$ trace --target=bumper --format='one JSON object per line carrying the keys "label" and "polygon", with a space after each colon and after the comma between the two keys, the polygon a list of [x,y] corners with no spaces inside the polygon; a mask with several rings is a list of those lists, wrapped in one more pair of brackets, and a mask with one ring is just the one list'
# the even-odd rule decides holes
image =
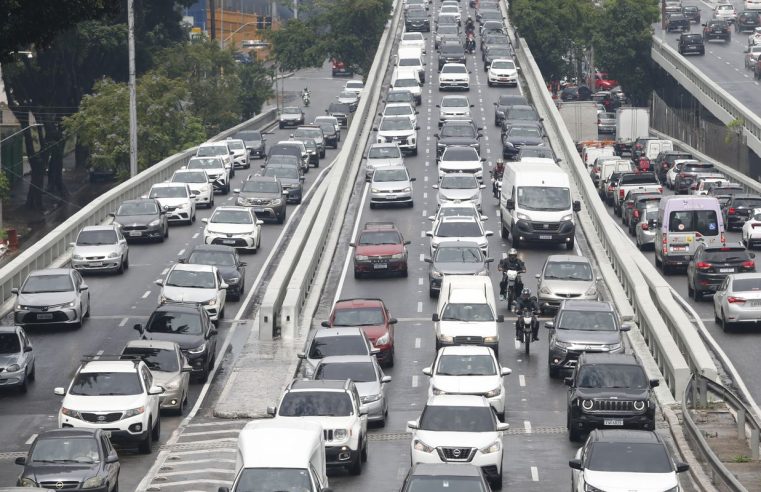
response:
{"label": "bumper", "polygon": [[662,255],[662,261],[664,265],[673,266],[687,266],[691,260],[692,256],[690,255],[670,254]]}
{"label": "bumper", "polygon": [[410,32],[430,32],[430,22],[426,23],[405,23],[405,31]]}
{"label": "bumper", "polygon": [[736,215],[727,215],[726,225],[727,229],[734,228],[741,228],[749,218],[748,216]]}
{"label": "bumper", "polygon": [[411,456],[412,464],[421,463],[429,463],[433,464],[440,463],[453,463],[466,465],[469,464],[475,466],[481,467],[485,472],[489,469],[493,470],[492,479],[496,479],[501,471],[503,454],[501,450],[497,452],[487,454],[483,454],[479,451],[476,451],[474,456],[468,461],[461,460],[455,461],[449,461],[442,459],[440,454],[437,449],[430,453],[416,450],[412,447]]}
{"label": "bumper", "polygon": [[182,405],[182,397],[183,399],[182,389],[178,388],[178,389],[169,391],[165,391],[160,397],[160,402],[159,406],[160,410],[179,410]]}
{"label": "bumper", "polygon": [[[570,424],[573,429],[583,432],[587,432],[596,429],[632,429],[653,430],[655,427],[654,415],[646,411],[644,414],[628,415],[606,414],[595,414],[582,412],[578,415],[571,417]],[[606,425],[606,421],[614,420],[621,421],[622,425]]]}
{"label": "bumper", "polygon": [[403,272],[407,271],[407,259],[382,260],[378,259],[379,260],[354,261],[354,269],[355,273],[379,273],[381,274],[387,272]]}
{"label": "bumper", "polygon": [[281,119],[278,124],[282,127],[296,127],[304,124],[304,120]]}
{"label": "bumper", "polygon": [[288,188],[287,191],[288,191],[288,195],[286,201],[289,203],[297,203],[301,201],[302,197],[302,189],[300,188]]}
{"label": "bumper", "polygon": [[186,222],[191,220],[191,214],[190,209],[174,209],[176,210],[167,211],[167,218],[168,222]]}
{"label": "bumper", "polygon": [[470,86],[469,81],[448,81],[439,81],[439,90],[469,90]]}
{"label": "bumper", "polygon": [[233,162],[234,168],[239,169],[248,168],[250,165],[248,159],[245,155],[241,155],[243,156],[237,156],[235,157]]}
{"label": "bumper", "polygon": [[199,354],[191,354],[186,350],[181,350],[191,368],[191,376],[203,373],[205,369],[207,364],[208,354],[208,345],[206,350]]}
{"label": "bumper", "polygon": [[121,263],[121,257],[109,258],[98,260],[71,260],[71,267],[81,272],[88,271],[96,272],[99,271],[113,271],[118,269]]}
{"label": "bumper", "polygon": [[76,308],[63,308],[50,311],[24,310],[14,311],[14,321],[16,325],[23,326],[27,326],[59,324],[66,325],[79,323],[81,319],[79,312]]}
{"label": "bumper", "polygon": [[212,234],[204,236],[204,244],[211,244],[231,246],[240,249],[248,249],[253,250],[258,247],[256,235],[223,235]]}
{"label": "bumper", "polygon": [[464,335],[460,336],[449,336],[443,337],[437,333],[437,342],[440,347],[464,345],[475,345],[489,347],[496,353],[498,353],[499,341],[495,342],[484,342],[482,337]]}
{"label": "bumper", "polygon": [[326,466],[336,467],[337,466],[348,466],[352,462],[359,458],[358,455],[360,451],[354,451],[347,445],[345,446],[325,446],[325,452]]}
{"label": "bumper", "polygon": [[[563,371],[567,371],[571,372],[576,366],[578,359],[582,352],[578,347],[568,350],[562,350],[555,346],[556,347],[550,347],[548,355],[548,364],[551,368]],[[622,344],[621,347],[614,350],[586,350],[590,353],[604,353],[616,354],[625,352]]]}
{"label": "bumper", "polygon": [[392,360],[393,346],[389,344],[384,346],[375,346],[381,351],[375,356],[380,365],[384,366]]}
{"label": "bumper", "polygon": [[405,204],[408,203],[412,203],[413,200],[411,192],[402,192],[398,193],[370,193],[370,202],[374,204],[384,204],[401,203]]}
{"label": "bumper", "polygon": [[495,85],[517,86],[518,83],[517,76],[506,76],[488,75],[488,83]]}
{"label": "bumper", "polygon": [[208,193],[204,193],[197,195],[196,196],[196,205],[201,204],[205,204],[207,205],[211,203],[211,199],[213,194],[213,190],[212,190]]}
{"label": "bumper", "polygon": [[139,239],[159,239],[163,237],[163,229],[160,225],[155,227],[147,227],[140,229],[134,229],[122,227],[122,232],[126,240],[129,241]]}
{"label": "bumper", "polygon": [[533,224],[527,221],[519,220],[516,224],[513,234],[517,233],[521,241],[557,243],[568,243],[573,240],[575,232],[575,226],[573,222],[568,221],[559,223],[558,227],[554,230],[541,228],[536,230]]}
{"label": "bumper", "polygon": [[59,412],[58,417],[58,428],[76,428],[99,429],[110,433],[110,438],[112,442],[138,442],[143,440],[150,429],[146,429],[147,422],[143,423],[143,418],[145,414],[132,417],[114,422],[100,423],[94,423],[65,416]]}
{"label": "bumper", "polygon": [[6,388],[13,387],[17,387],[23,385],[26,379],[26,366],[20,370],[13,372],[3,372],[0,376],[0,387],[4,387]]}
{"label": "bumper", "polygon": [[250,148],[249,151],[249,157],[252,158],[263,158],[266,156],[266,152],[264,147],[259,147],[261,148]]}
{"label": "bumper", "polygon": [[252,210],[258,218],[272,219],[276,219],[283,214],[284,205],[280,207],[269,207],[251,206]]}
{"label": "bumper", "polygon": [[638,243],[641,245],[654,244],[655,242],[655,234],[653,233],[645,233],[641,231],[637,233]]}

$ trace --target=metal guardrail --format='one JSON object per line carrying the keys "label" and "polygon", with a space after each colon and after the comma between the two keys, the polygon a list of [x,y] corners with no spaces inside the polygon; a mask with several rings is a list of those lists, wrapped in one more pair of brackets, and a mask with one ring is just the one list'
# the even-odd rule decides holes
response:
{"label": "metal guardrail", "polygon": [[692,94],[715,116],[725,124],[729,123],[734,120],[741,120],[743,124],[743,132],[747,140],[747,144],[757,155],[761,156],[761,118],[741,103],[730,94],[705,75],[681,55],[664,40],[654,35],[650,57]]}
{"label": "metal guardrail", "polygon": [[[0,270],[0,303],[8,303],[12,297],[11,288],[20,286],[30,272],[48,267],[67,253],[70,243],[74,241],[82,227],[99,224],[106,219],[109,213],[115,212],[121,202],[125,200],[138,198],[147,192],[153,184],[165,181],[194,154],[198,147],[193,147],[166,158],[96,198],[11,261]],[[233,135],[239,131],[250,127],[263,128],[275,121],[277,117],[276,108],[272,108],[248,120],[213,137],[209,141],[221,140]]]}
{"label": "metal guardrail", "polygon": [[389,63],[393,43],[401,15],[401,0],[396,0],[391,17],[379,42],[379,47],[366,81],[363,96],[355,113],[341,149],[330,172],[309,204],[306,211],[294,233],[264,294],[260,310],[260,339],[267,340],[280,336],[290,338],[298,337],[297,328],[303,306],[323,254],[328,250],[327,239],[332,226],[343,222],[346,206],[359,166],[375,115],[375,109],[381,96],[382,82]]}

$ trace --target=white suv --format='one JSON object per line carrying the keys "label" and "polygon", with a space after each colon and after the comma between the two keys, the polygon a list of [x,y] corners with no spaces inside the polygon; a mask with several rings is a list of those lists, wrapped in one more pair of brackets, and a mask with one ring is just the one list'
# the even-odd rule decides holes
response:
{"label": "white suv", "polygon": [[117,360],[103,356],[82,361],[68,388],[56,387],[53,393],[64,397],[58,415],[58,428],[74,427],[79,428],[100,428],[115,442],[137,443],[140,453],[151,454],[153,441],[160,437],[160,424],[159,401],[164,388],[154,385],[152,373],[141,359],[129,360]]}
{"label": "white suv", "polygon": [[419,419],[407,423],[408,429],[412,432],[411,451],[411,460],[413,465],[417,463],[456,463],[469,464],[480,468],[494,489],[502,489],[502,470],[503,452],[502,435],[509,427],[508,423],[500,423],[489,403],[483,396],[469,395],[442,395],[430,397]]}
{"label": "white suv", "polygon": [[363,463],[367,461],[367,407],[361,404],[359,395],[354,383],[350,380],[294,380],[286,388],[277,408],[268,406],[267,413],[279,420],[298,418],[321,424],[323,428],[327,467],[347,467],[351,474],[360,475]]}
{"label": "white suv", "polygon": [[235,173],[234,162],[234,156],[235,152],[229,147],[226,141],[221,141],[217,142],[210,142],[199,144],[196,154],[197,157],[218,157],[222,159],[224,166],[228,173],[228,179],[234,177]]}

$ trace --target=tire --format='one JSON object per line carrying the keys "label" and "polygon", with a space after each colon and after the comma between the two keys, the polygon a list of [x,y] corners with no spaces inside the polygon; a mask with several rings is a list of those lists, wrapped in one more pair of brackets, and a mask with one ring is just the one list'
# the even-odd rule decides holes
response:
{"label": "tire", "polygon": [[567,242],[566,245],[566,249],[569,250],[569,251],[574,249],[575,243],[575,238],[571,238],[571,241]]}
{"label": "tire", "polygon": [[192,217],[191,215],[190,224],[191,224],[195,223],[196,219],[196,214],[194,210]]}
{"label": "tire", "polygon": [[517,249],[518,248],[519,248],[521,243],[519,238],[516,235],[514,231],[512,233],[512,247]]}
{"label": "tire", "polygon": [[429,289],[429,297],[432,298],[436,298],[437,296],[437,295],[436,291],[430,288]]}
{"label": "tire", "polygon": [[88,302],[87,309],[83,316],[83,318],[89,318],[91,313],[90,314],[91,308],[89,301]]}
{"label": "tire", "polygon": [[283,213],[278,216],[277,221],[278,224],[283,224],[285,220],[286,216],[285,208],[283,212]]}
{"label": "tire", "polygon": [[28,379],[29,379],[28,375],[25,375],[23,383],[18,387],[19,393],[24,394],[26,394],[28,390]]}
{"label": "tire", "polygon": [[361,273],[356,270],[354,270],[354,278],[357,279],[361,278]]}
{"label": "tire", "polygon": [[503,239],[509,239],[509,232],[507,228],[505,226],[503,222],[501,225],[501,229],[500,234]]}
{"label": "tire", "polygon": [[654,256],[654,263],[657,268],[661,268],[662,270],[662,262],[658,257],[656,253]]}
{"label": "tire", "polygon": [[363,463],[367,462],[368,456],[367,444],[367,440],[363,440],[364,445],[360,455],[361,456],[361,460]]}
{"label": "tire", "polygon": [[687,287],[688,293],[688,297],[694,299],[695,295],[695,291],[692,286],[690,282],[688,281]]}
{"label": "tire", "polygon": [[229,181],[225,186],[224,190],[223,188],[223,193],[224,195],[228,195],[230,191],[230,186]]}
{"label": "tire", "polygon": [[169,237],[169,229],[168,222],[162,239],[162,243],[164,239]]}
{"label": "tire", "polygon": [[[138,450],[140,454],[151,454],[152,450],[153,438],[153,431],[148,431],[145,438],[140,442],[138,446]],[[153,422],[148,422],[151,423]]]}
{"label": "tire", "polygon": [[187,394],[183,395],[183,396],[179,406],[177,410],[174,411],[175,415],[179,416],[183,416],[185,413],[186,408],[187,404]]}
{"label": "tire", "polygon": [[33,382],[36,378],[36,365],[33,365],[32,368],[27,377],[28,377],[29,381]]}
{"label": "tire", "polygon": [[374,209],[376,208],[374,203],[370,202],[369,205],[370,209]]}
{"label": "tire", "polygon": [[501,490],[502,488],[503,477],[503,473],[501,469],[500,472],[497,478],[489,482],[492,490]]}
{"label": "tire", "polygon": [[124,261],[123,265],[125,270],[129,269],[129,257],[128,254]]}
{"label": "tire", "polygon": [[408,270],[406,267],[401,273],[401,277],[403,278],[407,278],[408,276]]}
{"label": "tire", "polygon": [[117,274],[123,274],[125,270],[125,268],[124,261],[122,260],[119,265],[119,266],[116,271]]}
{"label": "tire", "polygon": [[524,352],[526,356],[530,355],[531,336],[526,333],[524,333]]}
{"label": "tire", "polygon": [[730,326],[728,322],[727,322],[724,314],[722,310],[721,319],[721,326],[722,330],[725,334],[729,332],[731,327]]}
{"label": "tire", "polygon": [[693,289],[694,295],[694,299],[696,302],[700,302],[704,300],[704,295],[702,291],[695,289]]}
{"label": "tire", "polygon": [[151,432],[152,432],[152,437],[154,441],[159,441],[160,437],[161,427],[161,419],[157,418],[156,424],[154,426]]}
{"label": "tire", "polygon": [[721,323],[721,319],[718,314],[716,310],[715,303],[714,305],[714,310],[713,308],[714,314],[714,319],[715,323],[720,325]]}
{"label": "tire", "polygon": [[577,430],[572,428],[572,423],[569,416],[567,420],[568,436],[570,441],[573,442],[577,442],[581,440],[581,433]]}
{"label": "tire", "polygon": [[560,370],[548,364],[549,374],[550,379],[555,379],[559,378],[560,374]]}
{"label": "tire", "polygon": [[413,156],[417,156],[418,154],[418,152],[417,145],[412,151],[411,155]]}
{"label": "tire", "polygon": [[362,462],[361,453],[362,452],[358,453],[355,461],[348,466],[348,470],[350,475],[357,476],[361,474],[362,470]]}

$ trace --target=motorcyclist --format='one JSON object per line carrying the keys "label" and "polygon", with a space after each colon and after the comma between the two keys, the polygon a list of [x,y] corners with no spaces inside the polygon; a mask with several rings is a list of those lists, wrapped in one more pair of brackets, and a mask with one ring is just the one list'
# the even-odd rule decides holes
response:
{"label": "motorcyclist", "polygon": [[494,197],[498,198],[498,190],[497,183],[501,181],[504,173],[504,162],[502,158],[498,158],[495,163],[495,167],[492,171],[492,176],[493,180],[492,181],[493,191]]}
{"label": "motorcyclist", "polygon": [[475,53],[476,45],[475,37],[474,36],[473,32],[469,32],[467,36],[466,45],[466,51],[470,53]]}
{"label": "motorcyclist", "polygon": [[306,87],[305,87],[302,93],[302,99],[307,106],[309,103],[310,98],[311,94],[308,88]]}
{"label": "motorcyclist", "polygon": [[[506,257],[501,259],[498,266],[498,271],[502,272],[506,272],[509,270],[514,270],[520,273],[525,273],[526,270],[524,262],[518,258],[518,253],[515,248],[511,248]],[[508,280],[505,273],[500,283],[500,300],[505,300],[507,293],[507,288]],[[523,285],[520,278],[516,278],[515,288],[515,292],[521,292],[523,288]]]}
{"label": "motorcyclist", "polygon": [[465,32],[468,33],[473,33],[475,30],[474,24],[473,20],[471,16],[468,16],[468,17],[465,24]]}
{"label": "motorcyclist", "polygon": [[[516,300],[516,306],[515,311],[518,315],[515,326],[516,328],[516,340],[522,340],[522,332],[524,327],[522,314],[524,309],[529,309],[532,313],[537,314],[540,312],[539,302],[535,296],[531,296],[531,292],[529,288],[522,289],[521,295]],[[539,321],[535,317],[532,322],[532,341],[539,341],[538,335]]]}

